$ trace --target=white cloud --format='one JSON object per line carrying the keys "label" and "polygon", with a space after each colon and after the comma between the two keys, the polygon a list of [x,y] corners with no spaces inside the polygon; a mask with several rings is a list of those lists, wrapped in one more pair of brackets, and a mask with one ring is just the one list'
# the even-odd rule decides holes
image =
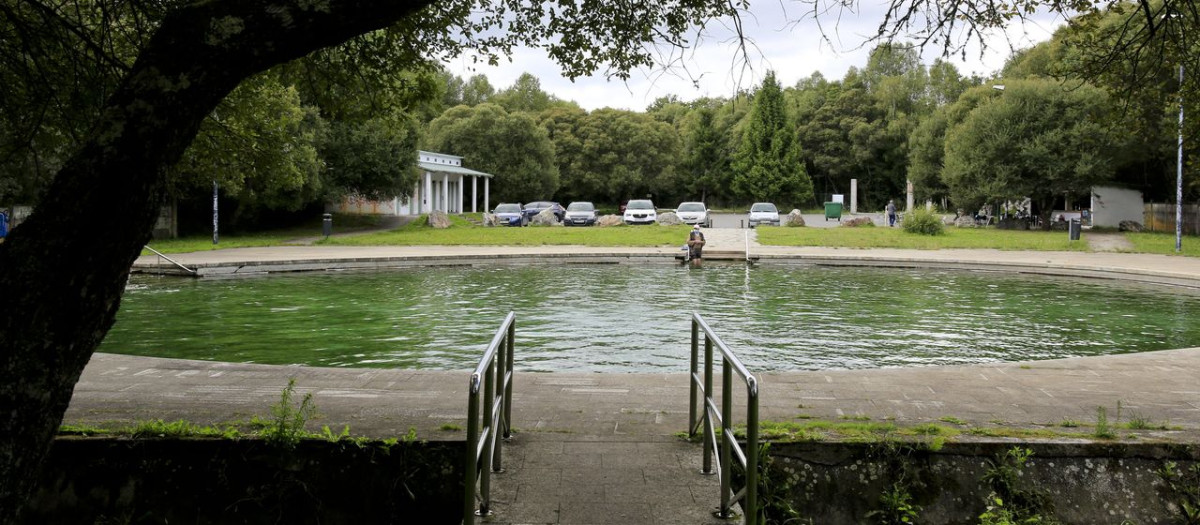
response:
{"label": "white cloud", "polygon": [[[865,43],[883,18],[879,7],[869,8],[858,14],[845,12],[839,17],[832,13],[823,15],[819,24],[797,4],[765,2],[756,5],[743,17],[744,31],[752,43],[748,65],[739,59],[731,30],[719,21],[710,24],[694,49],[685,50],[680,61],[686,68],[640,70],[632,72],[628,82],[607,79],[602,76],[580,78],[572,82],[561,75],[560,70],[541,50],[524,48],[515,51],[510,62],[493,67],[484,65],[471,69],[469,60],[461,59],[445,64],[449,70],[465,78],[482,72],[498,90],[511,85],[525,71],[539,78],[543,90],[565,100],[573,100],[588,110],[609,107],[642,111],[658,97],[674,94],[684,101],[707,96],[728,98],[740,89],[751,89],[760,82],[766,70],[773,69],[783,86],[791,85],[819,70],[828,79],[840,79],[849,68],[865,66],[871,45]],[[975,74],[989,76],[1001,67],[1011,50],[1025,48],[1048,38],[1062,22],[1051,16],[1041,16],[1023,24],[1015,23],[1004,32],[991,35],[987,38],[988,48],[982,55],[974,43],[968,46],[965,59],[960,55],[947,57],[964,75]],[[924,60],[927,64],[940,56],[942,49],[926,49]]]}

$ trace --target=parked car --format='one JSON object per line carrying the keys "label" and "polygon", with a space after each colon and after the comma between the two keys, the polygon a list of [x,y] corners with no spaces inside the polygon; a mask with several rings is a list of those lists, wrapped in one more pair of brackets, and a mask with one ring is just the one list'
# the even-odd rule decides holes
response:
{"label": "parked car", "polygon": [[499,223],[509,226],[524,226],[526,221],[522,212],[521,204],[517,203],[502,203],[497,206],[493,212],[496,216]]}
{"label": "parked car", "polygon": [[627,224],[654,224],[657,220],[656,210],[651,200],[630,200],[627,204],[626,208],[623,214],[623,221]]}
{"label": "parked car", "polygon": [[576,202],[571,202],[566,209],[565,216],[562,222],[567,226],[578,225],[589,226],[594,225],[597,219],[597,211],[593,203],[585,201],[578,201]]}
{"label": "parked car", "polygon": [[691,225],[698,224],[704,227],[712,227],[712,222],[708,210],[703,202],[682,202],[675,211],[680,220],[685,223]]}
{"label": "parked car", "polygon": [[534,217],[546,209],[552,209],[557,220],[561,222],[565,215],[565,210],[558,202],[544,201],[534,201],[525,205],[523,211],[526,223],[530,222]]}
{"label": "parked car", "polygon": [[768,224],[776,226],[780,226],[780,218],[776,206],[772,203],[759,202],[753,204],[749,212],[748,221],[749,226],[753,228],[757,225]]}

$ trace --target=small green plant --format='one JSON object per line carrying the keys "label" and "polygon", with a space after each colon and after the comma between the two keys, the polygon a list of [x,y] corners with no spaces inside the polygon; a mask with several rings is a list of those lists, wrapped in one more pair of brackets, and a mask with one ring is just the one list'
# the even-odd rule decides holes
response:
{"label": "small green plant", "polygon": [[1179,515],[1183,523],[1187,525],[1200,525],[1200,463],[1193,463],[1189,468],[1180,468],[1175,461],[1166,461],[1158,472],[1159,476],[1164,482],[1169,492],[1174,498]]}
{"label": "small green plant", "polygon": [[462,431],[463,429],[461,425],[450,423],[444,423],[439,428],[441,431],[454,432]]}
{"label": "small green plant", "polygon": [[1033,454],[1029,448],[1013,447],[994,460],[988,460],[989,467],[981,479],[991,487],[991,493],[987,498],[987,511],[980,516],[982,525],[1055,525],[1059,522],[1052,517],[1053,507],[1047,495],[1043,491],[1021,488],[1020,477],[1022,471]]}
{"label": "small green plant", "polygon": [[1097,422],[1093,434],[1093,436],[1099,439],[1112,439],[1116,437],[1115,433],[1113,433],[1108,423],[1106,407],[1101,406],[1097,406]]}
{"label": "small green plant", "polygon": [[293,397],[295,393],[295,378],[290,378],[288,384],[281,393],[279,403],[271,407],[271,411],[273,418],[262,432],[262,436],[269,443],[289,449],[294,448],[306,434],[304,428],[307,421],[316,415],[316,408],[313,402],[311,393],[305,394],[298,406],[293,404]]}
{"label": "small green plant", "polygon": [[1077,421],[1069,419],[1065,419],[1059,423],[1059,426],[1069,428],[1075,428],[1080,427],[1081,423]]}
{"label": "small green plant", "polygon": [[904,218],[902,225],[905,231],[909,233],[933,236],[943,235],[945,232],[945,228],[940,217],[933,213],[922,208],[916,208],[907,214]]}
{"label": "small green plant", "polygon": [[967,425],[967,422],[959,418],[951,416],[946,416],[939,419],[940,421],[953,424],[960,425]]}
{"label": "small green plant", "polygon": [[867,518],[880,525],[898,525],[914,523],[919,514],[921,507],[912,502],[913,498],[902,479],[893,484],[881,494],[879,501],[881,505],[880,509],[873,510],[865,514]]}
{"label": "small green plant", "polygon": [[323,425],[322,428],[321,437],[330,442],[337,442],[350,437],[350,425],[345,425],[341,432],[336,434],[332,432],[331,428],[327,425]]}
{"label": "small green plant", "polygon": [[160,419],[138,422],[129,431],[130,437],[137,438],[157,437],[162,438],[198,437],[219,437],[232,438],[238,435],[237,430],[231,427],[221,428],[198,425],[182,420],[178,420],[171,422],[165,422]]}
{"label": "small green plant", "polygon": [[863,421],[867,421],[871,420],[871,417],[863,414],[855,414],[851,415],[843,415],[838,418],[842,420]]}
{"label": "small green plant", "polygon": [[415,427],[410,427],[405,435],[401,441],[405,444],[411,444],[417,441],[417,432]]}
{"label": "small green plant", "polygon": [[[772,468],[775,460],[770,454],[770,443],[764,443],[759,446],[757,468],[758,475],[757,494],[758,506],[757,515],[746,522],[758,525],[798,523],[801,518],[799,511],[792,506],[792,486],[789,478],[778,469]],[[745,471],[740,464],[734,464],[733,487],[745,486],[746,480]]]}

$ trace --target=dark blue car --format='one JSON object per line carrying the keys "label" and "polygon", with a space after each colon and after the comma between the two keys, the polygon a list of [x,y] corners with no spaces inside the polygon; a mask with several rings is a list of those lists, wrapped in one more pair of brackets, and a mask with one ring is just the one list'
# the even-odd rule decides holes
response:
{"label": "dark blue car", "polygon": [[565,210],[558,202],[544,201],[534,201],[525,205],[523,211],[526,223],[532,221],[533,217],[537,215],[546,209],[552,209],[557,221],[561,222],[565,214]]}
{"label": "dark blue car", "polygon": [[510,226],[523,226],[526,222],[525,217],[522,212],[522,206],[518,203],[502,203],[497,206],[493,212],[496,217],[499,224]]}

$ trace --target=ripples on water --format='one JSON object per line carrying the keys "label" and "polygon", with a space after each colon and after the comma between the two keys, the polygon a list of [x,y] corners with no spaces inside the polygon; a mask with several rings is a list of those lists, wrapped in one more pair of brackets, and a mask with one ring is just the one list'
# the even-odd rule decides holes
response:
{"label": "ripples on water", "polygon": [[702,269],[584,265],[458,269],[440,268],[374,273],[326,273],[218,280],[135,277],[127,288],[117,322],[100,349],[106,352],[239,362],[464,370],[472,368],[507,312],[517,311],[517,364],[520,369],[539,371],[677,372],[687,370],[690,312],[700,312],[750,368],[761,371],[960,364],[1110,354],[1200,345],[1200,332],[1190,320],[1200,314],[1200,297],[1170,288],[1127,286],[1116,281],[1063,279],[974,272],[865,268],[757,267],[711,264]]}

